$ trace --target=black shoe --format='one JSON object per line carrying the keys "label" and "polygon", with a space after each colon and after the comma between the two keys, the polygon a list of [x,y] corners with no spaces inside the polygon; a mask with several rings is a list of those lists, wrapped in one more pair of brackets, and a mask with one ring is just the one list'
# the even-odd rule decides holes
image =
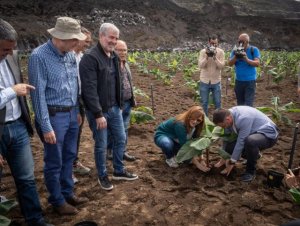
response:
{"label": "black shoe", "polygon": [[108,191],[113,189],[113,186],[110,181],[108,177],[109,176],[103,176],[105,177],[101,177],[98,179],[99,185],[100,183],[101,188]]}
{"label": "black shoe", "polygon": [[125,152],[123,158],[124,160],[129,161],[135,161],[136,159],[136,157],[128,154],[129,153]]}
{"label": "black shoe", "polygon": [[241,178],[241,181],[244,182],[250,182],[255,179],[255,174],[251,174],[246,172],[246,173],[243,174]]}
{"label": "black shoe", "polygon": [[138,176],[134,174],[132,174],[126,171],[122,172],[124,173],[115,173],[114,171],[112,179],[115,180],[127,180],[129,181],[138,179]]}

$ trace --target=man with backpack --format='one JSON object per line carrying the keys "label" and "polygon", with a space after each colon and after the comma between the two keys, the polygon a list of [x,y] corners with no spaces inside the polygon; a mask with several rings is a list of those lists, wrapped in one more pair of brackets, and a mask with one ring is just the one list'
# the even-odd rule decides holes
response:
{"label": "man with backpack", "polygon": [[239,36],[238,42],[239,46],[232,51],[228,62],[229,66],[235,65],[235,71],[236,75],[235,82],[235,88],[234,88],[236,96],[237,101],[237,105],[242,105],[253,106],[254,101],[255,97],[256,81],[257,75],[256,67],[260,67],[260,52],[258,48],[249,44],[250,39],[248,34],[244,33]]}

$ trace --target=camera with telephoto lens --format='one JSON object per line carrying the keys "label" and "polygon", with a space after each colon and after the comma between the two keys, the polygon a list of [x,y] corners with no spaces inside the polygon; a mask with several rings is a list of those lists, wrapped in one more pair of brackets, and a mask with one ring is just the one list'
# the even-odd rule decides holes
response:
{"label": "camera with telephoto lens", "polygon": [[206,51],[207,56],[209,57],[213,57],[216,53],[216,47],[214,46],[207,46]]}
{"label": "camera with telephoto lens", "polygon": [[239,59],[243,58],[245,55],[245,50],[243,46],[244,43],[243,42],[239,42],[239,46],[237,47],[236,45],[233,50],[236,57]]}

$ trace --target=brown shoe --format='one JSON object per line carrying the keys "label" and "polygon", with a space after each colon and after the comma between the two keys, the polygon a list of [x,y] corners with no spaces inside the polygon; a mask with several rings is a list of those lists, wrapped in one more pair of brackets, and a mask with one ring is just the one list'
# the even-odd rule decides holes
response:
{"label": "brown shoe", "polygon": [[60,206],[53,206],[54,211],[58,213],[60,215],[76,215],[79,211],[73,206],[65,202],[65,203]]}
{"label": "brown shoe", "polygon": [[85,197],[78,197],[74,195],[73,197],[66,199],[66,202],[71,205],[74,206],[75,206],[85,203],[89,201],[89,199]]}

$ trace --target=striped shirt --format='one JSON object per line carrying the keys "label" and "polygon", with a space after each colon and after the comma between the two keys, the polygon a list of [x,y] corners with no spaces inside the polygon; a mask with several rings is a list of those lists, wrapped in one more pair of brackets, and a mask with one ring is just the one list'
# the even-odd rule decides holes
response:
{"label": "striped shirt", "polygon": [[78,78],[76,60],[73,52],[69,52],[64,54],[60,53],[53,44],[50,39],[48,42],[34,49],[29,59],[28,73],[29,75],[29,81],[31,85],[35,86],[35,90],[31,91],[31,95],[33,107],[35,114],[35,118],[41,127],[43,134],[54,130],[53,129],[50,123],[47,105],[58,106],[76,106],[78,98]]}

